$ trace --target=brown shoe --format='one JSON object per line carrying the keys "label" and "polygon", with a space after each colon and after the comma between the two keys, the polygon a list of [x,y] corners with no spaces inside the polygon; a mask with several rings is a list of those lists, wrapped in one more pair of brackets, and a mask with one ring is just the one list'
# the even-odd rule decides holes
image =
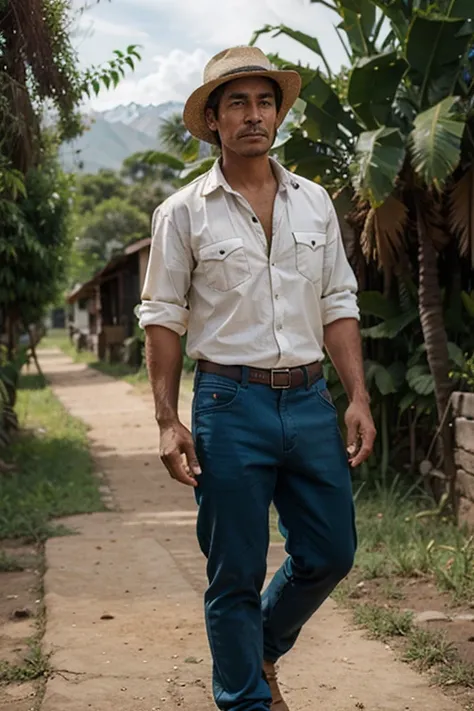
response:
{"label": "brown shoe", "polygon": [[278,685],[277,672],[274,664],[270,662],[264,661],[263,666],[263,671],[271,692],[272,698],[271,711],[289,711],[289,708],[283,699]]}

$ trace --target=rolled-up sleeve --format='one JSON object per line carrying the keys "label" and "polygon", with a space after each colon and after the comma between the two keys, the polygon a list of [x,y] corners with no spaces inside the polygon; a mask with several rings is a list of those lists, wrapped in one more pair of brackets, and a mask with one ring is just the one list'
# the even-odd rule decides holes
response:
{"label": "rolled-up sleeve", "polygon": [[357,301],[357,294],[358,288],[357,281],[346,255],[336,212],[329,195],[327,195],[328,216],[327,231],[327,241],[325,247],[322,292],[322,320],[324,326],[342,318],[354,318],[359,320],[360,313]]}
{"label": "rolled-up sleeve", "polygon": [[152,230],[152,241],[145,279],[142,291],[142,302],[139,308],[139,323],[142,328],[152,325],[167,327],[181,336],[186,333],[189,315],[187,296],[189,291],[193,266],[193,257],[188,239],[180,235],[169,214],[158,208],[153,217]]}

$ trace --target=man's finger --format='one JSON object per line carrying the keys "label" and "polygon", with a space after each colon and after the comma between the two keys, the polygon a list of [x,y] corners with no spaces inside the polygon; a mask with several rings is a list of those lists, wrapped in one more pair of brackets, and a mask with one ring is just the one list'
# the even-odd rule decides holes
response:
{"label": "man's finger", "polygon": [[194,477],[187,473],[180,454],[178,451],[176,451],[161,457],[163,463],[172,477],[173,478],[182,483],[189,486],[196,487],[197,483]]}
{"label": "man's finger", "polygon": [[202,471],[198,461],[194,446],[191,440],[190,442],[183,443],[182,450],[186,457],[187,462],[190,470],[195,477],[201,475]]}
{"label": "man's finger", "polygon": [[346,423],[347,427],[347,450],[349,457],[353,457],[357,452],[357,447],[359,435],[358,426],[358,422],[352,419]]}
{"label": "man's finger", "polygon": [[351,466],[355,468],[368,459],[372,451],[375,439],[376,433],[374,429],[370,428],[370,429],[362,433],[362,441],[360,449],[353,458],[350,459]]}

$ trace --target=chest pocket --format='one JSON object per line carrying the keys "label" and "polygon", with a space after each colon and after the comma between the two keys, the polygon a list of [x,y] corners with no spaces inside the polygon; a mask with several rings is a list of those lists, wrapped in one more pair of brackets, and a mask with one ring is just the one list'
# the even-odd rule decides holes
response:
{"label": "chest pocket", "polygon": [[251,273],[242,238],[233,238],[225,240],[203,247],[199,252],[199,257],[202,264],[208,286],[215,290],[223,292],[231,290],[239,286],[245,282],[250,278]]}
{"label": "chest pocket", "polygon": [[298,231],[293,233],[295,242],[296,256],[296,266],[298,271],[307,279],[314,283],[318,282],[322,279],[324,260],[324,247],[326,243],[326,233],[322,231]]}

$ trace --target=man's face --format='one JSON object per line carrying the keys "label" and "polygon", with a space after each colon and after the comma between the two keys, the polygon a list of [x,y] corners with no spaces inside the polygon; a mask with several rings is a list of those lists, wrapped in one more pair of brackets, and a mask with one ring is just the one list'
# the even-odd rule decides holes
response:
{"label": "man's face", "polygon": [[267,154],[275,140],[277,112],[274,87],[271,81],[262,77],[251,77],[234,80],[226,84],[219,105],[217,117],[211,108],[206,111],[206,119],[210,129],[219,133],[223,149],[227,148],[238,155],[246,157],[255,157]]}

